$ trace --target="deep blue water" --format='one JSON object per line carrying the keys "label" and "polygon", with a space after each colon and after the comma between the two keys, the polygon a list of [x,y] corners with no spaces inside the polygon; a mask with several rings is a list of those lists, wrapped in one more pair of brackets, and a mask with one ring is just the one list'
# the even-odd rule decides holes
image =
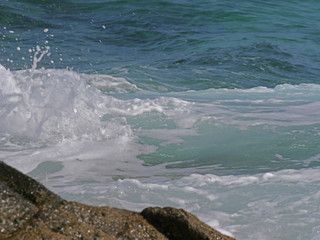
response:
{"label": "deep blue water", "polygon": [[[219,88],[249,88],[259,86],[273,87],[280,84],[318,83],[320,52],[319,48],[320,34],[320,5],[315,1],[212,1],[104,1],[19,1],[11,0],[1,2],[0,18],[2,38],[0,64],[11,69],[29,69],[32,64],[27,57],[29,49],[36,46],[51,46],[51,57],[43,60],[41,66],[48,68],[71,68],[79,72],[109,74],[123,77],[145,89],[155,89],[161,91]],[[22,51],[15,51],[16,46],[20,46]],[[7,63],[8,57],[14,63]],[[42,29],[50,29],[45,34]],[[20,57],[28,59],[24,61]],[[10,30],[15,32],[10,34]]]}
{"label": "deep blue water", "polygon": [[182,207],[195,214],[208,224],[238,239],[284,239],[319,239],[320,225],[319,206],[320,138],[320,4],[316,1],[262,1],[174,0],[170,1],[46,0],[0,0],[0,159],[30,175],[67,199],[92,204],[129,208],[138,211],[150,205]]}

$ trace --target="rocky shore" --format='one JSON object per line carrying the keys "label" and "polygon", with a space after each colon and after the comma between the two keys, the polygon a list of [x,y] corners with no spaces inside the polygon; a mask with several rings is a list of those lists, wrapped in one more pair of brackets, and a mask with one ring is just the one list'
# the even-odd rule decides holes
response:
{"label": "rocky shore", "polygon": [[172,239],[177,240],[199,240],[203,239],[210,240],[232,240],[233,238],[224,235],[213,229],[201,221],[195,216],[185,210],[168,207],[164,208],[153,207],[144,209],[141,213],[127,210],[107,207],[99,207],[91,206],[75,202],[70,202],[63,199],[46,188],[40,183],[2,162],[0,162],[0,239],[20,240],[69,239],[99,239],[112,240],[116,239],[131,240],[135,239],[152,240]]}

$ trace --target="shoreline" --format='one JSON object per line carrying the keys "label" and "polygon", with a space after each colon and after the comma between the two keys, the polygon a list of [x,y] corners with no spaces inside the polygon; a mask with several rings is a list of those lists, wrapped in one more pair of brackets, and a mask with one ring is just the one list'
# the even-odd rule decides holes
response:
{"label": "shoreline", "polygon": [[186,240],[190,239],[227,240],[233,240],[235,239],[220,233],[201,221],[194,215],[184,210],[170,207],[149,207],[140,212],[133,211],[105,206],[101,207],[92,206],[80,203],[67,201],[49,190],[37,181],[27,176],[3,162],[0,161],[0,239],[20,240],[25,239],[60,239],[127,239],[160,240],[173,239],[177,240],[182,239]]}

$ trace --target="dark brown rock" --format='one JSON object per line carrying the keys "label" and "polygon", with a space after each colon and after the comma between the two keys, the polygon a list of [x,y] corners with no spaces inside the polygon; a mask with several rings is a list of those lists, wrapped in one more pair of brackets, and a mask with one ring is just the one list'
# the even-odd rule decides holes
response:
{"label": "dark brown rock", "polygon": [[68,240],[69,238],[60,234],[56,233],[53,231],[49,229],[43,228],[34,228],[32,229],[22,230],[16,233],[15,236],[6,239],[11,240],[42,240],[46,239],[55,240]]}
{"label": "dark brown rock", "polygon": [[172,208],[149,208],[140,213],[127,210],[107,207],[96,207],[74,202],[68,202],[47,189],[43,185],[2,162],[0,162],[0,239],[21,240],[30,240],[55,239],[59,240],[72,239],[99,239],[112,240],[116,239],[131,240],[137,239],[146,240],[187,239],[216,239],[227,240],[232,239],[217,232],[199,220],[193,215],[185,211]]}
{"label": "dark brown rock", "polygon": [[7,186],[17,193],[36,206],[40,206],[49,202],[52,204],[60,204],[63,200],[57,195],[53,193],[38,182],[6,164],[0,161],[0,182]]}
{"label": "dark brown rock", "polygon": [[169,239],[180,240],[192,240],[196,239],[211,240],[234,240],[234,238],[224,235],[217,231],[213,229],[201,221],[194,215],[182,209],[178,209],[170,207],[163,208],[155,207],[145,208],[141,213],[141,215],[144,216],[147,221],[154,226]]}
{"label": "dark brown rock", "polygon": [[13,232],[22,227],[24,223],[30,219],[38,212],[38,208],[32,204],[27,201],[17,193],[13,191],[7,186],[0,182],[0,233]]}

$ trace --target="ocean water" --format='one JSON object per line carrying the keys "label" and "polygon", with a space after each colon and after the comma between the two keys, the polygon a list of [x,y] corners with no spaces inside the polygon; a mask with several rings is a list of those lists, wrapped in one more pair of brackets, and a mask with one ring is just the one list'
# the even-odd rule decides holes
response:
{"label": "ocean water", "polygon": [[139,211],[148,206],[172,206],[188,210],[213,227],[240,240],[258,240],[320,239],[320,77],[320,4],[316,1],[301,1],[295,0],[277,1],[171,0],[167,1],[85,0],[0,0],[0,159],[42,182],[45,186],[67,199],[95,205],[106,205]]}

